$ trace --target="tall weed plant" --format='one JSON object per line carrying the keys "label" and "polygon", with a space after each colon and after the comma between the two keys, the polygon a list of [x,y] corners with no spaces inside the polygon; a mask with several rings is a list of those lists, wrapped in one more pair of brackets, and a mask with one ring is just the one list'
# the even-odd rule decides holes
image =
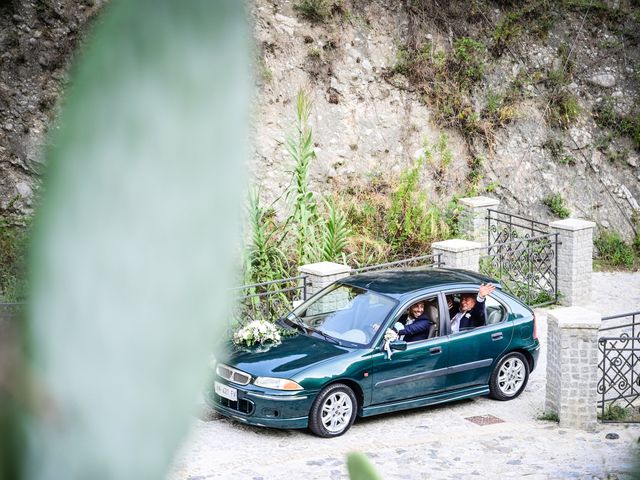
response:
{"label": "tall weed plant", "polygon": [[304,90],[299,90],[296,99],[296,119],[293,133],[289,135],[286,141],[286,148],[294,163],[294,167],[292,171],[292,180],[286,196],[291,208],[290,220],[292,233],[295,239],[295,248],[298,261],[302,263],[309,263],[317,258],[317,253],[314,249],[318,236],[317,228],[319,221],[316,199],[309,189],[309,172],[311,163],[316,157],[313,145],[312,129],[309,124],[312,102]]}
{"label": "tall weed plant", "polygon": [[251,231],[251,239],[245,253],[245,284],[260,283],[288,276],[287,256],[284,244],[285,232],[283,228],[277,224],[273,216],[262,207],[258,192],[250,192],[249,205],[249,216]]}

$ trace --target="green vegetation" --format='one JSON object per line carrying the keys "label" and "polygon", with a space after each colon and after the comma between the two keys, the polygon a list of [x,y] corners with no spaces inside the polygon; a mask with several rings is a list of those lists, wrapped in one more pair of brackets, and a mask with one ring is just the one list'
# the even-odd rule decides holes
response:
{"label": "green vegetation", "polygon": [[551,93],[548,98],[549,104],[547,111],[547,119],[551,125],[565,129],[574,123],[581,111],[581,108],[575,96],[565,90]]}
{"label": "green vegetation", "polygon": [[557,194],[547,196],[543,200],[543,202],[549,209],[553,214],[562,219],[570,217],[571,211],[567,208],[566,203],[560,193],[555,193]]}
{"label": "green vegetation", "polygon": [[597,251],[596,265],[600,268],[618,268],[631,269],[640,264],[640,235],[636,235],[635,239],[632,245],[629,244],[622,239],[618,233],[614,232],[609,232],[602,230],[594,240],[594,245]]}
{"label": "green vegetation", "polygon": [[603,414],[598,411],[598,418],[602,420],[614,422],[621,422],[627,420],[631,415],[628,409],[621,406],[610,403],[606,408]]}
{"label": "green vegetation", "polygon": [[544,411],[537,416],[536,419],[540,421],[546,421],[559,422],[559,417],[557,413],[555,412],[550,412]]}
{"label": "green vegetation", "polygon": [[546,96],[547,106],[545,113],[547,120],[552,126],[566,129],[573,124],[581,112],[581,108],[576,98],[568,89],[568,85],[571,83],[575,69],[575,65],[570,56],[570,50],[567,45],[563,44],[559,47],[558,52],[561,62],[560,67],[554,70],[548,72],[544,82],[548,91]]}
{"label": "green vegetation", "polygon": [[574,157],[565,152],[563,141],[558,138],[549,137],[542,145],[543,148],[548,151],[552,159],[559,164],[564,165],[569,165],[571,166],[575,165],[576,161]]}
{"label": "green vegetation", "polygon": [[30,230],[31,218],[17,215],[8,215],[0,218],[0,302],[14,302],[23,300],[26,292],[26,253]]}
{"label": "green vegetation", "polygon": [[308,122],[311,110],[311,101],[304,91],[300,90],[296,98],[296,121],[293,134],[288,137],[286,143],[287,150],[294,163],[294,169],[292,173],[292,182],[286,194],[286,198],[290,204],[291,214],[290,219],[298,261],[302,263],[308,263],[316,257],[315,244],[319,219],[316,202],[313,194],[308,187],[308,179],[311,162],[315,157],[315,151],[313,145],[312,130]]}
{"label": "green vegetation", "polygon": [[401,74],[407,77],[421,92],[425,102],[431,104],[435,111],[436,120],[442,127],[456,127],[467,137],[483,132],[479,115],[474,109],[471,100],[471,90],[483,79],[487,58],[487,52],[484,44],[468,37],[454,39],[453,48],[447,51],[437,49],[429,42],[418,50],[410,50],[403,47],[399,49],[396,64],[392,70],[392,74]]}
{"label": "green vegetation", "polygon": [[293,164],[290,185],[282,197],[285,201],[286,218],[278,222],[273,205],[266,208],[260,205],[259,196],[255,192],[250,196],[248,216],[252,234],[244,256],[244,284],[251,284],[294,276],[298,265],[322,261],[340,261],[357,267],[422,255],[429,251],[432,241],[447,238],[456,231],[458,210],[455,199],[445,209],[430,203],[421,186],[423,176],[428,175],[442,176],[453,160],[453,155],[448,146],[448,137],[442,134],[433,146],[425,143],[423,156],[396,177],[373,176],[367,187],[347,185],[341,194],[330,200],[317,198],[309,188],[309,170],[315,157],[312,130],[309,124],[311,103],[307,95],[301,90],[296,99],[296,116],[292,133],[287,138],[286,147]]}
{"label": "green vegetation", "polygon": [[640,113],[630,114],[627,115],[616,112],[613,99],[610,96],[594,108],[594,116],[597,123],[600,127],[609,129],[618,136],[625,136],[631,139],[636,150],[640,152]]}
{"label": "green vegetation", "polygon": [[245,284],[260,283],[275,279],[288,277],[288,261],[283,244],[285,237],[284,233],[275,220],[275,213],[272,209],[266,210],[261,206],[258,193],[252,192],[249,199],[249,218],[251,230],[251,240],[246,248],[244,263]]}
{"label": "green vegetation", "polygon": [[338,208],[333,201],[325,200],[325,204],[328,215],[327,222],[322,233],[321,242],[321,260],[326,261],[347,263],[345,254],[348,244],[348,239],[351,234],[351,229],[348,224],[345,214]]}
{"label": "green vegetation", "polygon": [[483,171],[482,167],[485,160],[484,156],[474,156],[469,159],[467,163],[469,168],[467,176],[467,188],[464,196],[476,196],[480,194],[480,181],[484,178]]}
{"label": "green vegetation", "polygon": [[325,22],[335,11],[343,11],[342,2],[337,0],[299,0],[294,5],[294,9],[298,11],[302,17],[314,22]]}
{"label": "green vegetation", "polygon": [[[543,274],[536,269],[537,259],[542,254],[547,254],[551,247],[549,239],[544,238],[537,241],[535,246],[528,246],[517,253],[517,262],[507,262],[500,260],[500,252],[493,252],[497,255],[491,257],[487,256],[480,259],[479,271],[487,276],[499,279],[504,290],[523,300],[529,305],[533,306],[553,303],[557,300],[553,294],[553,288]],[[511,251],[513,256],[516,252]],[[522,279],[530,279],[525,281]]]}
{"label": "green vegetation", "polygon": [[353,452],[348,454],[347,459],[347,467],[350,480],[382,480],[382,477],[378,473],[375,468],[367,457],[367,456],[359,452]]}
{"label": "green vegetation", "polygon": [[498,56],[502,55],[504,51],[508,49],[526,32],[536,35],[540,38],[545,38],[555,23],[557,15],[552,10],[553,2],[546,0],[538,0],[531,2],[523,2],[525,4],[505,14],[500,20],[496,26],[492,34],[492,51]]}

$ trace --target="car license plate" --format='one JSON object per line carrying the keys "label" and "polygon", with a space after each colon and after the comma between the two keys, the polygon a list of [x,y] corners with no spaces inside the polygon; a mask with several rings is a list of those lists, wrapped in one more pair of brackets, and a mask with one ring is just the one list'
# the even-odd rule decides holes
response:
{"label": "car license plate", "polygon": [[237,389],[220,383],[216,381],[214,384],[215,392],[220,396],[232,401],[237,401]]}

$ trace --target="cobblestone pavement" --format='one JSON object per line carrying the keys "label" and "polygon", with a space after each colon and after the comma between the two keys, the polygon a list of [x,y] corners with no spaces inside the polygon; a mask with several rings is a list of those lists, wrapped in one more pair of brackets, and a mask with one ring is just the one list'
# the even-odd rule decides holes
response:
{"label": "cobblestone pavement", "polygon": [[[320,439],[305,431],[282,431],[239,425],[206,409],[196,422],[191,436],[176,460],[169,480],[237,479],[348,479],[345,464],[346,453],[357,450],[367,454],[385,479],[512,478],[546,479],[567,478],[594,479],[631,479],[640,435],[640,425],[599,424],[594,433],[560,428],[556,422],[537,420],[544,408],[546,353],[546,310],[540,308],[537,312],[539,335],[542,341],[541,362],[532,374],[525,393],[513,401],[501,402],[480,398],[358,420],[347,434],[334,439]],[[593,273],[593,302],[589,307],[608,315],[640,310],[640,273]],[[483,416],[480,426],[468,419]],[[618,439],[606,439],[608,433],[618,433]]]}

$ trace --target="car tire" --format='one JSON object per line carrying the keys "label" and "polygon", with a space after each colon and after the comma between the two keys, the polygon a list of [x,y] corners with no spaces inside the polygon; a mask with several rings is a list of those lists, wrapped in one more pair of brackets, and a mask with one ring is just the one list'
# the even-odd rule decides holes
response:
{"label": "car tire", "polygon": [[321,437],[336,437],[341,435],[349,429],[355,420],[357,409],[357,399],[352,389],[346,385],[341,383],[336,383],[326,387],[319,393],[312,406],[309,416],[309,428],[315,434]]}
{"label": "car tire", "polygon": [[529,363],[523,354],[518,352],[512,352],[501,358],[496,365],[491,375],[489,384],[490,390],[490,397],[501,401],[510,400],[517,397],[523,391],[527,384],[529,376]]}

